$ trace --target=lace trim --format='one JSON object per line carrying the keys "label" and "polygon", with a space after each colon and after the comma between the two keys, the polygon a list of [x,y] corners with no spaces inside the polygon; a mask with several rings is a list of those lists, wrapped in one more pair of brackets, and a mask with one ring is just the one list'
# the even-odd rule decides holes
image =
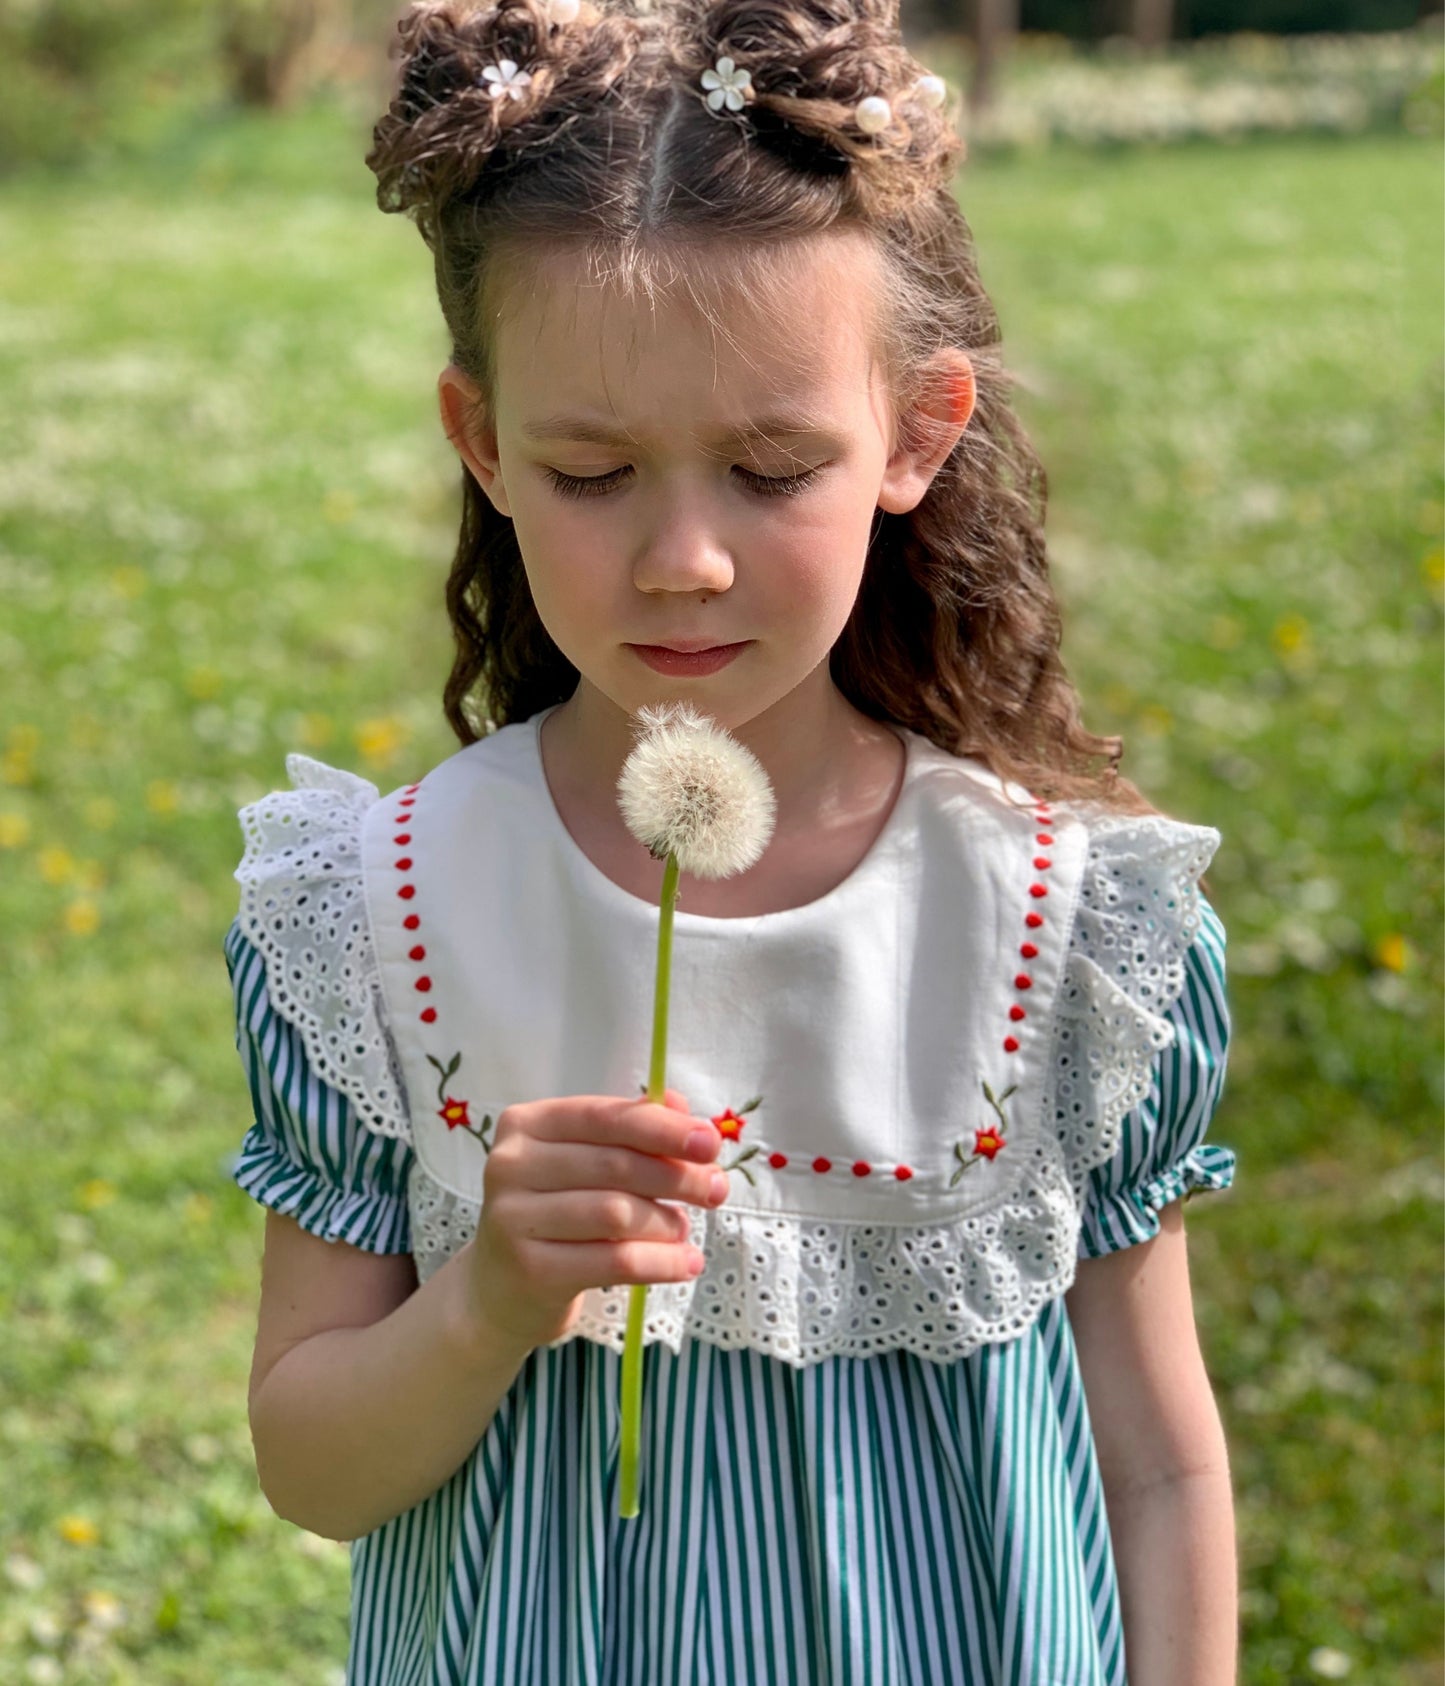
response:
{"label": "lace trim", "polygon": [[300,1033],[315,1076],[347,1096],[363,1123],[379,1135],[410,1141],[411,1133],[405,1087],[398,1057],[386,1024],[379,970],[365,902],[360,845],[363,816],[381,795],[370,781],[299,754],[290,754],[285,764],[295,789],[273,792],[238,811],[246,848],[234,875],[240,884],[240,929],[263,956],[271,1005]]}
{"label": "lace trim", "polygon": [[[1091,821],[1089,852],[1056,1011],[1054,1047],[1044,1104],[1054,1119],[1060,1154],[1002,1206],[948,1225],[905,1226],[788,1219],[743,1211],[690,1212],[694,1242],[708,1254],[708,1268],[698,1281],[650,1287],[644,1337],[678,1350],[687,1336],[725,1347],[751,1347],[799,1367],[836,1355],[859,1356],[901,1347],[938,1362],[954,1361],[981,1346],[1016,1338],[1075,1278],[1082,1207],[1089,1172],[1117,1152],[1124,1116],[1149,1095],[1154,1056],[1176,1038],[1167,1014],[1184,989],[1186,952],[1201,926],[1198,881],[1220,843],[1219,832],[1155,816],[1101,815]],[[418,1162],[409,1187],[418,1278],[427,1277],[475,1232],[481,1206],[435,1184]],[[629,1291],[624,1287],[586,1292],[573,1327],[555,1346],[580,1336],[623,1351]]]}

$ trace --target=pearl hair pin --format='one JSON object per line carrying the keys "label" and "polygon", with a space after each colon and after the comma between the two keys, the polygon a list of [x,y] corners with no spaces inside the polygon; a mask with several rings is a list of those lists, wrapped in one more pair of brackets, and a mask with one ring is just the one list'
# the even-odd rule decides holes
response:
{"label": "pearl hair pin", "polygon": [[[756,94],[749,70],[737,65],[732,57],[723,55],[701,73],[700,84],[707,94],[706,105],[715,114],[741,110]],[[881,134],[893,122],[893,110],[888,100],[878,95],[870,95],[858,102],[853,111],[854,120],[860,130],[869,135]],[[943,79],[930,73],[919,76],[915,81],[909,97],[929,110],[941,109],[947,99],[947,88]],[[578,0],[552,0],[552,4],[576,4]]]}

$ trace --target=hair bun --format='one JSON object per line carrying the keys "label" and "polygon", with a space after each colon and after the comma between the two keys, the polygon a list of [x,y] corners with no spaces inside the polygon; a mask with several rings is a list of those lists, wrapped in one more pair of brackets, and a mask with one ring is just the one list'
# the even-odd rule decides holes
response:
{"label": "hair bun", "polygon": [[429,245],[434,242],[437,218],[447,203],[474,190],[499,150],[514,152],[542,143],[558,119],[550,95],[568,78],[578,58],[594,58],[599,47],[613,46],[620,27],[590,0],[414,0],[397,22],[394,55],[400,62],[396,93],[375,128],[366,162],[376,176],[379,207],[413,215]]}
{"label": "hair bun", "polygon": [[947,87],[911,57],[898,29],[898,0],[682,0],[675,13],[679,56],[710,68],[720,56],[731,57],[751,78],[747,104],[735,121],[748,123],[760,143],[794,167],[828,175],[851,171],[854,190],[870,215],[884,215],[948,183],[964,143],[943,114]]}

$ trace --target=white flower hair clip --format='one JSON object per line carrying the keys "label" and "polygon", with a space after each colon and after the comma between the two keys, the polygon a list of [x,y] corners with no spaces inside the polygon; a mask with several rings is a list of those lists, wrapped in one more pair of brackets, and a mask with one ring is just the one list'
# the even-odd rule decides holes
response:
{"label": "white flower hair clip", "polygon": [[531,75],[509,59],[502,59],[499,64],[491,64],[484,67],[481,74],[487,92],[493,100],[506,96],[519,100],[524,97],[524,91],[531,81]]}
{"label": "white flower hair clip", "polygon": [[751,86],[751,77],[748,69],[737,67],[731,57],[725,56],[717,59],[714,67],[703,72],[700,79],[702,87],[709,90],[706,102],[711,111],[718,114],[725,106],[734,111],[742,109]]}

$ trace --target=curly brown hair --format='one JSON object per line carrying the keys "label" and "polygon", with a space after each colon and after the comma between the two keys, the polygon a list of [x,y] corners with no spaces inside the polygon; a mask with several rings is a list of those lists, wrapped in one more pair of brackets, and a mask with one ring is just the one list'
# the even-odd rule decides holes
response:
{"label": "curly brown hair", "polygon": [[[979,279],[971,232],[950,185],[964,148],[948,110],[913,94],[924,70],[899,36],[897,0],[683,0],[652,11],[634,0],[580,1],[570,22],[553,22],[546,0],[417,0],[398,22],[398,87],[367,154],[381,209],[412,215],[431,252],[454,363],[476,384],[485,407],[494,388],[494,349],[484,329],[507,294],[548,251],[582,251],[592,275],[631,293],[725,267],[755,290],[776,285],[779,244],[854,228],[873,240],[888,279],[876,309],[879,356],[901,416],[932,353],[958,346],[975,367],[975,412],[919,504],[906,515],[877,511],[857,600],[829,659],[834,684],[865,716],[906,727],[1049,800],[1094,800],[1123,813],[1158,812],[1118,770],[1123,741],[1084,730],[1078,696],[1060,660],[1061,622],[1044,551],[1045,472],[1010,402],[996,313]],[[579,677],[537,616],[513,527],[464,467],[461,531],[445,594],[457,650],[444,695],[445,714],[462,743],[570,697]],[[709,110],[699,76],[723,55],[748,69],[753,82],[742,110]],[[867,95],[887,98],[892,119],[881,133],[864,133],[854,111]],[[497,98],[482,68],[510,59],[530,80]]]}

